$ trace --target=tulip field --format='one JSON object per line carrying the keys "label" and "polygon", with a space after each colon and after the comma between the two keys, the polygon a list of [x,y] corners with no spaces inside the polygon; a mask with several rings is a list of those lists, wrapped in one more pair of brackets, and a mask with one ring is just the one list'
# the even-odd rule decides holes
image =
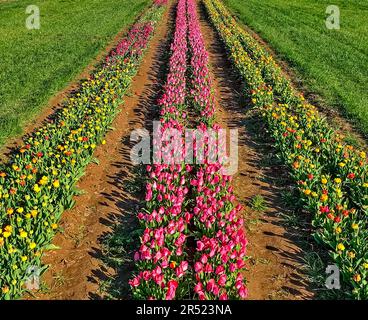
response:
{"label": "tulip field", "polygon": [[[270,299],[271,288],[284,276],[283,287],[288,284],[296,266],[282,267],[288,263],[284,254],[273,260],[276,251],[281,251],[281,241],[265,245],[266,254],[257,251],[266,236],[274,233],[261,228],[273,228],[267,219],[266,205],[256,205],[256,200],[269,196],[264,190],[251,188],[250,183],[261,181],[258,165],[265,153],[259,149],[254,133],[247,134],[245,141],[239,132],[240,153],[236,156],[240,173],[230,174],[226,166],[228,146],[219,138],[225,130],[249,125],[248,121],[230,122],[234,118],[249,114],[256,123],[257,137],[278,160],[278,168],[269,165],[273,174],[286,176],[287,189],[294,190],[292,202],[297,205],[296,218],[307,225],[303,230],[309,252],[315,250],[322,257],[323,269],[319,276],[324,284],[326,267],[332,265],[338,269],[340,288],[331,289],[341,299],[368,300],[368,168],[364,144],[352,145],[345,137],[345,133],[333,126],[320,110],[297,89],[273,54],[236,19],[223,0],[152,0],[103,59],[46,121],[29,132],[0,165],[0,300],[27,299],[89,299],[105,290],[101,297],[109,296],[113,281],[118,281],[116,299],[157,300],[229,300]],[[153,121],[159,122],[158,136],[150,134],[150,144],[162,147],[157,151],[160,161],[133,165],[129,157],[131,132],[141,124],[149,131]],[[330,289],[314,287],[305,271],[298,289],[318,299],[317,291]],[[30,272],[38,269],[41,283],[54,283],[49,289],[29,288]],[[140,167],[138,191],[126,191],[127,178],[135,175],[133,167]],[[87,284],[96,273],[94,267],[108,275],[109,281]],[[258,233],[250,227],[256,211],[266,227],[257,225]],[[298,246],[296,238],[288,235],[283,224],[279,236]],[[106,232],[114,242],[114,250],[105,246]],[[108,268],[105,261],[113,251],[115,264]],[[188,137],[193,139],[193,160],[187,161],[192,154],[187,145]],[[274,269],[272,275],[262,273],[262,263]],[[288,204],[275,206],[276,211],[289,212]],[[219,154],[213,159],[212,137],[216,137],[215,149]],[[126,239],[115,231],[119,228],[126,228]],[[239,102],[225,103],[233,95],[239,96]],[[297,253],[298,258],[308,254],[301,248]],[[304,258],[299,258],[298,267],[303,268]],[[260,155],[252,162],[251,151]],[[267,285],[258,285],[262,278],[266,278]],[[205,136],[203,141],[195,140],[198,134]],[[97,221],[87,224],[94,214]],[[236,103],[240,110],[230,109]],[[102,254],[91,255],[91,249]]]}

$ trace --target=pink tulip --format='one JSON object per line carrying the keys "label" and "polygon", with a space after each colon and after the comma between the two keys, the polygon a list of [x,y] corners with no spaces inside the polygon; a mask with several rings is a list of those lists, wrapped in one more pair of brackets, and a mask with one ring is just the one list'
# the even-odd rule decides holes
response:
{"label": "pink tulip", "polygon": [[212,291],[216,284],[214,279],[210,279],[207,283],[206,288],[207,291],[212,292]]}
{"label": "pink tulip", "polygon": [[228,295],[226,293],[222,293],[219,298],[219,300],[228,300]]}
{"label": "pink tulip", "polygon": [[166,300],[173,300],[175,296],[176,290],[178,286],[178,282],[174,280],[170,280],[167,285],[168,290],[166,296]]}
{"label": "pink tulip", "polygon": [[196,273],[201,272],[203,268],[203,267],[202,263],[198,262],[196,262],[194,266],[194,269]]}
{"label": "pink tulip", "polygon": [[225,286],[227,280],[227,276],[224,274],[222,274],[219,279],[218,282],[219,285],[221,286]]}
{"label": "pink tulip", "polygon": [[240,297],[244,299],[245,298],[248,296],[248,291],[245,286],[242,286],[239,290],[238,292]]}
{"label": "pink tulip", "polygon": [[204,246],[203,242],[199,241],[197,243],[197,249],[198,251],[202,251],[204,249],[205,245]]}
{"label": "pink tulip", "polygon": [[140,281],[138,277],[134,277],[133,279],[129,280],[129,284],[133,287],[138,287],[140,285]]}

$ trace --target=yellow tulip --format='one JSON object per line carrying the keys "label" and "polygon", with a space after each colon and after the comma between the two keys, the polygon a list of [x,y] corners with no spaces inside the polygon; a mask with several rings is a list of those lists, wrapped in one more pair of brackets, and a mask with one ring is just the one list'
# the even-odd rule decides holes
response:
{"label": "yellow tulip", "polygon": [[23,238],[27,238],[28,235],[27,232],[23,231],[20,232],[20,237]]}
{"label": "yellow tulip", "polygon": [[340,234],[342,232],[342,228],[341,227],[337,227],[335,230],[336,234]]}
{"label": "yellow tulip", "polygon": [[3,234],[4,238],[6,238],[10,237],[11,233],[12,232],[5,231]]}

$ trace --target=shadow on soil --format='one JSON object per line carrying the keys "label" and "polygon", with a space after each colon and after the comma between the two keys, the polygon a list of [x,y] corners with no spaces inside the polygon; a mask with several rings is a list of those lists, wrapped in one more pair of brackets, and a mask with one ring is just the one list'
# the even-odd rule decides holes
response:
{"label": "shadow on soil", "polygon": [[[143,166],[134,166],[130,159],[130,151],[134,144],[130,140],[130,136],[125,136],[122,140],[122,147],[120,153],[122,161],[113,164],[122,171],[113,176],[108,176],[109,183],[116,187],[116,191],[109,194],[101,193],[108,200],[113,201],[120,210],[119,214],[112,213],[106,218],[100,219],[101,223],[110,227],[112,231],[101,235],[100,240],[102,250],[93,247],[90,254],[104,262],[105,266],[101,266],[93,271],[93,275],[88,280],[100,284],[101,294],[90,293],[90,299],[99,299],[103,298],[114,299],[131,299],[128,281],[134,271],[134,265],[133,256],[140,242],[139,237],[142,233],[136,214],[141,210],[144,204],[144,189],[146,172]],[[133,127],[143,127],[151,131],[153,120],[158,118],[157,100],[162,93],[162,86],[166,78],[170,44],[175,15],[176,6],[172,6],[169,13],[169,26],[167,35],[159,45],[154,57],[152,66],[149,72],[149,83],[145,85],[144,90],[134,111],[136,116],[128,123]],[[115,274],[111,275],[109,268],[115,269]],[[106,205],[104,202],[99,205]]]}

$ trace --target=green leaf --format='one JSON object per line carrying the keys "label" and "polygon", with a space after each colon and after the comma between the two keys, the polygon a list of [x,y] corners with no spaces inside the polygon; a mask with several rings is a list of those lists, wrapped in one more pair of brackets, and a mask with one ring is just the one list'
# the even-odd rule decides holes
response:
{"label": "green leaf", "polygon": [[59,250],[62,248],[53,244],[49,244],[45,246],[44,249],[45,250]]}
{"label": "green leaf", "polygon": [[93,163],[97,165],[101,164],[100,163],[99,159],[95,157],[95,159],[94,157],[91,161],[91,163]]}

